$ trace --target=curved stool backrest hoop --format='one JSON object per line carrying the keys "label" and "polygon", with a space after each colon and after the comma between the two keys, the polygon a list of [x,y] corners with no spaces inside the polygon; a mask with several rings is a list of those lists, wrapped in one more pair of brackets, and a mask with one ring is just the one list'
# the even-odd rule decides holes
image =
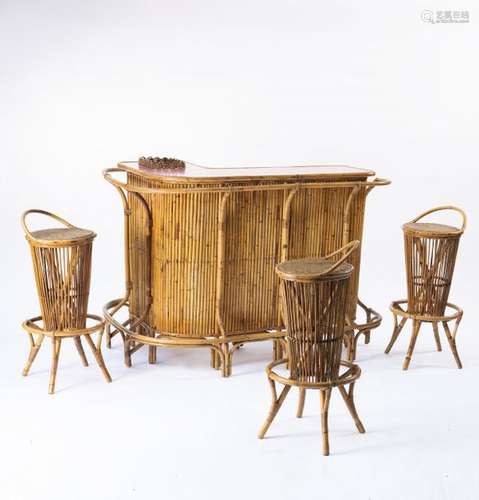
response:
{"label": "curved stool backrest hoop", "polygon": [[337,255],[343,253],[342,257],[332,265],[321,273],[317,275],[318,278],[322,276],[327,275],[335,271],[341,264],[345,262],[348,258],[360,245],[360,240],[355,240],[348,243],[341,248],[323,257],[324,260],[328,260]]}
{"label": "curved stool backrest hoop", "polygon": [[22,227],[25,233],[30,239],[35,240],[35,238],[30,231],[26,223],[26,218],[31,214],[35,213],[45,215],[52,218],[57,221],[69,228],[76,228],[76,227],[64,219],[57,215],[47,211],[39,209],[31,209],[24,212],[21,217],[21,221]]}
{"label": "curved stool backrest hoop", "polygon": [[[313,273],[311,269],[307,269],[305,273],[296,268],[293,272],[281,269],[291,261],[287,261],[280,264],[276,267],[276,271],[280,278],[287,281],[308,282],[319,280],[328,279],[328,277],[333,278],[335,272],[340,266],[346,262],[349,257],[355,250],[359,248],[360,244],[360,240],[355,240],[348,243],[339,249],[319,259],[299,259],[293,262],[303,263],[302,262],[310,263],[314,261],[319,262],[327,263],[328,267],[320,266],[322,267]],[[339,254],[344,254],[336,261],[328,262]]]}
{"label": "curved stool backrest hoop", "polygon": [[462,218],[461,235],[465,231],[467,223],[467,217],[464,211],[460,208],[455,206],[445,205],[446,206],[441,206],[433,208],[424,212],[416,217],[410,222],[415,223],[426,216],[430,214],[435,212],[449,210],[454,211],[460,214]]}

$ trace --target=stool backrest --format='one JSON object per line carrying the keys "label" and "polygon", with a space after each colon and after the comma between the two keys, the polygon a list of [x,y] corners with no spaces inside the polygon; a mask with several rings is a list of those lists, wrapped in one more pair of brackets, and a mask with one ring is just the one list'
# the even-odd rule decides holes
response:
{"label": "stool backrest", "polygon": [[[351,253],[360,245],[356,241],[321,259],[305,259],[280,263],[275,270],[282,279],[282,308],[287,331],[290,375],[295,380],[306,382],[330,382],[337,379],[339,372],[346,317],[349,282],[354,267],[345,262]],[[338,261],[332,258],[340,254],[344,254]]]}

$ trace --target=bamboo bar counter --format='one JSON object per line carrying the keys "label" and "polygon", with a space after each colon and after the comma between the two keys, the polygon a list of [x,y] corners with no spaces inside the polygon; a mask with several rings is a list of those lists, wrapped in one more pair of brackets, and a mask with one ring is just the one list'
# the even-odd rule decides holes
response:
{"label": "bamboo bar counter", "polygon": [[[312,258],[331,253],[353,240],[362,240],[366,196],[374,187],[389,184],[387,180],[374,178],[375,172],[346,166],[310,166],[231,168],[212,168],[181,162],[173,168],[152,168],[136,162],[123,162],[103,172],[105,179],[113,185],[121,196],[125,216],[124,222],[126,290],[124,297],[106,303],[104,310],[107,327],[107,345],[117,332],[123,337],[126,365],[131,366],[131,355],[143,345],[149,345],[149,362],[156,363],[156,347],[211,348],[211,364],[226,376],[231,374],[232,353],[243,343],[273,339],[275,359],[281,359],[285,332],[280,312],[279,279],[275,274],[275,265],[287,259]],[[368,343],[371,329],[380,325],[381,316],[358,300],[360,249],[348,261],[354,266],[348,300],[349,335],[346,336],[349,356],[353,360],[359,335],[364,334]],[[358,305],[364,310],[365,320],[361,325],[355,317]],[[122,308],[129,313],[120,319]]]}

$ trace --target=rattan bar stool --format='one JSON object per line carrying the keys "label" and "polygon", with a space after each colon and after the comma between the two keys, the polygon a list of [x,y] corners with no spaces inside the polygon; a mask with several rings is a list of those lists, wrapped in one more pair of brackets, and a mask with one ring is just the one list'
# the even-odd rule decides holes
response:
{"label": "rattan bar stool", "polygon": [[[54,394],[56,376],[61,345],[63,338],[73,338],[84,367],[89,365],[81,342],[81,336],[84,336],[107,382],[112,381],[103,359],[101,351],[101,342],[104,329],[104,320],[99,316],[87,313],[91,268],[92,241],[97,236],[94,232],[76,227],[58,216],[42,210],[33,209],[25,212],[22,216],[21,222],[30,246],[37,289],[40,305],[41,315],[24,321],[22,327],[29,335],[31,347],[28,359],[22,374],[27,375],[45,337],[52,338],[52,361],[49,385],[49,393]],[[26,217],[32,213],[42,214],[50,217],[67,227],[30,231],[26,224]],[[97,331],[99,335],[96,345],[90,336]],[[87,326],[87,318],[93,322],[93,326]]]}
{"label": "rattan bar stool", "polygon": [[[406,357],[403,364],[403,371],[408,369],[422,322],[427,322],[432,324],[437,350],[441,351],[438,323],[442,323],[449,344],[458,367],[463,368],[456,347],[456,335],[463,313],[462,309],[456,305],[448,302],[448,299],[456,258],[460,238],[466,227],[466,215],[461,209],[453,206],[441,206],[427,211],[402,226],[404,234],[408,296],[407,300],[393,301],[390,307],[394,317],[394,327],[392,337],[384,353],[389,353],[405,324],[408,318],[413,320],[413,331]],[[428,214],[442,210],[452,210],[458,212],[462,217],[462,228],[442,224],[417,222]],[[448,325],[448,321],[455,321],[452,333]],[[398,316],[402,317],[398,323]]]}
{"label": "rattan bar stool", "polygon": [[[300,395],[297,416],[302,418],[306,389],[316,389],[320,391],[321,416],[324,455],[329,455],[328,422],[328,411],[332,388],[338,387],[359,432],[364,433],[365,431],[356,411],[353,396],[354,385],[361,373],[359,366],[348,361],[341,360],[342,346],[346,326],[345,322],[349,282],[354,267],[345,261],[359,245],[359,241],[353,241],[337,251],[321,259],[307,259],[286,261],[277,265],[276,271],[281,279],[282,293],[282,306],[287,335],[287,358],[272,362],[267,366],[266,371],[272,394],[272,404],[267,418],[257,437],[263,438],[279,410],[292,386],[299,387]],[[289,371],[289,377],[278,374],[273,369],[285,363]],[[276,390],[276,381],[285,386],[278,398]],[[340,374],[340,367],[346,368]],[[341,253],[341,258],[334,260]]]}

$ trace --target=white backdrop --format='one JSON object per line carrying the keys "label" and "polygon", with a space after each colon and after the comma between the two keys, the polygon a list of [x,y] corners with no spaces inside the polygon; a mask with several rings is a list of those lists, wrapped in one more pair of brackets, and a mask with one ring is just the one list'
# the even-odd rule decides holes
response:
{"label": "white backdrop", "polygon": [[[176,498],[240,498],[253,495],[312,498],[327,491],[330,498],[475,498],[476,417],[479,407],[474,385],[479,373],[479,343],[475,324],[478,236],[477,218],[479,86],[479,11],[474,1],[437,2],[255,1],[42,1],[0,0],[0,131],[3,166],[1,175],[3,348],[0,386],[5,404],[0,428],[8,472],[0,484],[4,498],[100,498],[145,498],[154,493]],[[330,425],[332,457],[321,457],[317,401],[309,406],[309,418],[295,422],[292,400],[272,426],[271,439],[259,443],[254,437],[270,403],[263,367],[271,350],[266,344],[248,347],[238,355],[232,379],[223,381],[208,366],[208,352],[160,352],[158,367],[146,366],[143,352],[134,357],[134,369],[123,368],[120,343],[105,355],[115,383],[106,387],[95,367],[81,368],[71,345],[62,354],[55,397],[46,395],[50,351],[46,346],[26,381],[19,374],[27,352],[27,341],[18,324],[38,311],[28,248],[19,225],[20,212],[28,208],[45,208],[98,233],[95,243],[91,311],[100,311],[104,302],[123,293],[121,210],[115,191],[101,178],[102,169],[141,155],[172,156],[212,166],[337,163],[369,168],[392,180],[391,186],[374,190],[368,200],[362,262],[361,297],[384,314],[385,320],[368,347],[360,347],[358,359],[365,373],[357,388],[358,408],[369,433],[358,438],[341,403],[333,406]],[[466,309],[458,340],[465,368],[459,373],[445,344],[443,353],[435,353],[432,335],[425,327],[408,374],[399,370],[409,336],[407,332],[390,357],[381,355],[391,331],[388,302],[405,294],[401,224],[429,207],[456,203],[468,213],[470,222],[461,244],[451,299]],[[431,24],[420,20],[423,9],[469,11],[469,24]]]}

